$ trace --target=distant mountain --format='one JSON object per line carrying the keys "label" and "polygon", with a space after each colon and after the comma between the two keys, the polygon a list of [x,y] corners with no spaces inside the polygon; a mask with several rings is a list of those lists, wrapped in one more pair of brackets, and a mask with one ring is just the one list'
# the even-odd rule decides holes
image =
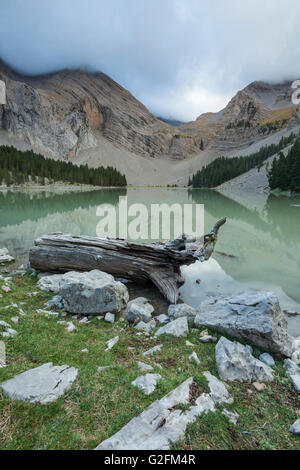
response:
{"label": "distant mountain", "polygon": [[[133,184],[163,184],[190,174],[222,153],[236,152],[283,130],[292,128],[300,122],[299,108],[292,105],[290,83],[271,85],[261,82],[254,82],[236,94],[224,109],[217,113],[208,113],[200,115],[194,122],[184,123],[162,118],[157,118],[129,92],[103,73],[95,73],[79,70],[65,70],[50,74],[32,77],[20,75],[0,60],[0,79],[6,83],[7,93],[7,104],[0,107],[0,144],[12,142],[19,148],[30,148],[52,158],[71,160],[76,163],[87,163],[92,166],[111,165],[116,167],[130,178]],[[186,160],[186,164],[178,164]]]}
{"label": "distant mountain", "polygon": [[181,121],[170,119],[169,119],[157,116],[157,119],[166,123],[171,126],[175,127],[179,127],[185,124],[186,123]]}

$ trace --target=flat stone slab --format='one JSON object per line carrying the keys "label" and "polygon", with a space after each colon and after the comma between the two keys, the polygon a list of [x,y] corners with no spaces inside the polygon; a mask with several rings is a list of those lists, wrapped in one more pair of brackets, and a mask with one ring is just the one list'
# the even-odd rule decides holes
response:
{"label": "flat stone slab", "polygon": [[[208,382],[210,393],[202,393],[192,404],[190,401],[190,390],[194,380],[192,377],[188,379],[168,394],[161,399],[154,402],[138,416],[134,418],[118,432],[114,435],[100,444],[95,450],[170,450],[170,443],[174,443],[183,439],[186,428],[188,424],[194,422],[201,414],[216,410],[216,405],[224,403],[233,403],[233,399],[228,392],[224,384],[207,371],[203,373]],[[189,410],[183,411],[177,407],[182,404],[190,405]]]}
{"label": "flat stone slab", "polygon": [[56,400],[72,387],[72,385],[77,376],[78,370],[75,368],[67,365],[59,366],[54,366],[51,362],[17,375],[13,378],[0,384],[0,388],[3,392],[4,395],[14,400],[18,400],[33,403],[47,404]]}

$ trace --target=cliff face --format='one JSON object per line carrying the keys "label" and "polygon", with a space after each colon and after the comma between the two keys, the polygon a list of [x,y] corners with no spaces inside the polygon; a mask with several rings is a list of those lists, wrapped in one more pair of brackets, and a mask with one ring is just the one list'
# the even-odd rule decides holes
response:
{"label": "cliff face", "polygon": [[78,70],[67,70],[43,76],[31,77],[21,76],[0,61],[0,79],[6,83],[7,93],[7,104],[0,107],[0,129],[23,140],[26,144],[53,158],[73,159],[82,151],[97,149],[104,139],[116,147],[137,155],[156,158],[169,157],[179,160],[201,154],[203,149],[215,152],[230,151],[249,145],[280,129],[299,123],[299,110],[291,104],[290,82],[279,85],[270,85],[260,82],[254,82],[236,95],[224,109],[218,113],[206,113],[194,121],[175,128],[154,117],[147,109],[126,90],[103,73],[90,73]]}

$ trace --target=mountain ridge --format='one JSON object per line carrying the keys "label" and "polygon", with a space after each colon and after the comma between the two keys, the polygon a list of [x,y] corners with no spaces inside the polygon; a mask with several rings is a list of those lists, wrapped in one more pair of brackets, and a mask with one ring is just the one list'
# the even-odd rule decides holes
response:
{"label": "mountain ridge", "polygon": [[[220,155],[235,152],[280,131],[291,129],[300,122],[299,108],[291,104],[291,94],[290,81],[272,85],[257,81],[238,91],[223,110],[217,113],[204,113],[195,120],[175,127],[157,118],[127,90],[102,72],[91,72],[79,69],[73,70],[68,69],[37,76],[25,76],[17,72],[0,60],[0,79],[5,81],[7,89],[7,105],[0,106],[0,134],[11,139],[17,139],[29,148],[38,151],[48,157],[73,161],[98,166],[109,159],[108,153],[119,155],[120,158],[127,158],[127,154],[131,156],[132,162],[131,166],[139,162],[144,169],[156,167],[150,162],[155,159],[158,168],[168,168],[185,160],[189,161],[195,158],[200,167]],[[165,176],[168,183],[168,171]]]}

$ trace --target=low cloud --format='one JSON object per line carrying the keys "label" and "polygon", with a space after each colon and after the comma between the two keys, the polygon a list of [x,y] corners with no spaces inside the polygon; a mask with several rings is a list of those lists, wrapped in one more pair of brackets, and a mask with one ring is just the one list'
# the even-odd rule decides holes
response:
{"label": "low cloud", "polygon": [[0,21],[0,57],[24,73],[33,74],[45,73],[59,69],[87,66],[105,72],[130,91],[156,114],[186,121],[194,119],[203,112],[220,110],[237,91],[255,79],[276,82],[286,79],[300,78],[299,62],[300,42],[300,29],[298,23],[300,4],[291,0],[240,1],[236,0],[213,0],[209,2],[198,0],[109,0],[88,0],[84,2],[77,0],[12,0],[2,3]]}

